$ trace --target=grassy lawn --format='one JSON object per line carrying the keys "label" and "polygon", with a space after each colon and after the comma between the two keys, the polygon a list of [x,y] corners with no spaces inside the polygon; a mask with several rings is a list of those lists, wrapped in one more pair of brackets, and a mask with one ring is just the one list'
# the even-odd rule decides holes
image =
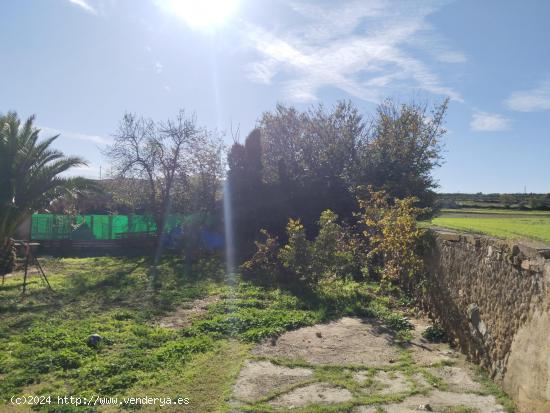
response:
{"label": "grassy lawn", "polygon": [[[409,324],[402,314],[402,299],[380,295],[376,284],[345,282],[329,284],[315,292],[265,288],[239,282],[232,286],[225,278],[222,266],[214,259],[202,261],[188,269],[175,259],[165,260],[159,269],[163,288],[155,293],[149,290],[146,261],[139,259],[102,258],[48,260],[44,265],[56,294],[50,293],[38,277],[32,276],[27,297],[21,299],[21,274],[7,278],[0,290],[0,411],[84,412],[133,410],[136,406],[124,405],[96,407],[51,406],[16,407],[7,402],[14,395],[46,395],[57,401],[57,396],[106,397],[153,397],[190,398],[189,406],[142,407],[140,411],[206,412],[227,411],[226,399],[241,365],[253,343],[286,331],[344,315],[358,314],[376,316],[391,328],[405,334]],[[159,327],[157,322],[162,316],[173,313],[176,308],[191,305],[193,300],[209,296],[219,296],[200,317],[195,317],[187,328],[173,329]],[[99,334],[103,339],[96,348],[86,342],[91,334]]]}
{"label": "grassy lawn", "polygon": [[439,217],[434,218],[431,222],[432,225],[471,232],[482,233],[501,238],[518,239],[531,239],[550,244],[550,216],[539,216],[529,213],[524,217],[507,217],[503,214],[493,217],[488,217],[481,214],[473,214],[470,216],[453,216],[449,214]]}
{"label": "grassy lawn", "polygon": [[540,215],[550,217],[550,211],[534,210],[533,211],[527,210],[497,209],[499,208],[462,208],[458,209],[441,209],[442,214],[484,214],[515,215],[519,215],[536,216]]}

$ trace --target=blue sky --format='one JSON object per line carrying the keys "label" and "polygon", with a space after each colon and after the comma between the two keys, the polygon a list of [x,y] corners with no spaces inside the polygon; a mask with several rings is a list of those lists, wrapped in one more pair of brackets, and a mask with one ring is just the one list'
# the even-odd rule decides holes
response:
{"label": "blue sky", "polygon": [[108,171],[108,164],[101,156],[98,148],[109,142],[125,110],[160,120],[174,116],[181,107],[196,114],[200,124],[226,133],[226,142],[231,143],[231,130],[240,129],[241,139],[251,130],[260,114],[281,102],[304,108],[321,102],[329,106],[339,99],[350,99],[368,116],[382,98],[439,102],[447,95],[451,100],[447,121],[446,163],[435,172],[443,192],[524,192],[550,192],[550,116],[550,1],[509,1],[499,0],[469,1],[400,1],[362,0],[353,1],[175,0],[16,0],[0,2],[0,51],[0,113],[15,109],[23,118],[35,112],[38,124],[46,134],[62,133],[56,145],[67,153],[83,155],[91,164],[77,173],[97,178],[100,166]]}

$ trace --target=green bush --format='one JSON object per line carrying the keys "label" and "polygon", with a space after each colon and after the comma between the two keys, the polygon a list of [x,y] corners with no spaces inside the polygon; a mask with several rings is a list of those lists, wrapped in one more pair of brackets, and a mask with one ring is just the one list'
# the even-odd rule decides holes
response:
{"label": "green bush", "polygon": [[295,276],[299,280],[314,284],[318,281],[317,275],[312,269],[312,245],[307,239],[305,229],[299,220],[289,219],[286,229],[288,237],[288,242],[279,251],[278,257],[284,268]]}
{"label": "green bush", "polygon": [[316,280],[325,279],[357,279],[361,278],[361,269],[364,264],[364,254],[365,248],[362,242],[350,228],[347,228],[338,223],[338,215],[330,210],[326,210],[321,213],[319,221],[319,232],[313,243],[312,250],[312,269],[316,276]]}
{"label": "green bush", "polygon": [[385,285],[395,284],[399,283],[404,286],[409,286],[414,277],[421,271],[423,263],[417,251],[423,232],[417,225],[417,217],[430,211],[426,208],[419,208],[415,206],[419,200],[414,197],[407,197],[402,199],[389,197],[385,191],[376,191],[371,187],[367,187],[365,198],[358,198],[361,212],[357,214],[363,226],[363,235],[369,250],[367,256],[368,267],[365,272],[377,275]]}
{"label": "green bush", "polygon": [[279,250],[279,244],[277,238],[270,235],[267,231],[262,229],[260,232],[265,238],[265,242],[260,242],[256,241],[256,251],[250,260],[243,263],[240,268],[242,275],[245,280],[253,280],[260,283],[269,285],[279,281],[283,272],[283,268],[278,256]]}
{"label": "green bush", "polygon": [[365,256],[365,248],[359,237],[349,228],[338,223],[338,215],[329,210],[322,212],[318,222],[319,232],[316,238],[312,241],[307,240],[305,228],[298,220],[289,219],[287,227],[288,242],[280,248],[276,238],[272,237],[263,229],[262,233],[266,238],[264,243],[256,242],[257,250],[253,256],[241,266],[244,279],[258,281],[268,284],[284,281],[301,281],[313,286],[326,279],[361,279]]}
{"label": "green bush", "polygon": [[425,339],[431,342],[443,342],[447,341],[448,337],[446,332],[440,324],[436,323],[426,328],[422,335]]}

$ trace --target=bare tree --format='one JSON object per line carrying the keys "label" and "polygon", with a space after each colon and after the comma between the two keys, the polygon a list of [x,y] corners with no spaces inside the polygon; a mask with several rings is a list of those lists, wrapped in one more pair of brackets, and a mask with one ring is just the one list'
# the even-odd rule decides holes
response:
{"label": "bare tree", "polygon": [[182,198],[178,193],[187,189],[192,176],[200,165],[202,158],[200,154],[204,149],[211,135],[206,129],[197,127],[195,115],[187,116],[182,109],[175,119],[157,123],[152,120],[130,114],[125,114],[114,137],[114,142],[103,152],[111,161],[114,173],[118,178],[130,179],[144,183],[141,187],[145,188],[146,208],[152,216],[156,224],[157,240],[152,270],[153,282],[156,282],[155,269],[161,254],[162,236],[174,198]]}

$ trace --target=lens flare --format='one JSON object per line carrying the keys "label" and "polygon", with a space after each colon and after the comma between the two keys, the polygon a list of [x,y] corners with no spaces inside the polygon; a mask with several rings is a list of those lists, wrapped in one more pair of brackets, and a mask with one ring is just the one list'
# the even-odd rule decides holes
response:
{"label": "lens flare", "polygon": [[221,27],[224,24],[234,15],[238,7],[239,0],[167,0],[164,5],[167,10],[172,14],[181,18],[193,29],[208,31]]}

